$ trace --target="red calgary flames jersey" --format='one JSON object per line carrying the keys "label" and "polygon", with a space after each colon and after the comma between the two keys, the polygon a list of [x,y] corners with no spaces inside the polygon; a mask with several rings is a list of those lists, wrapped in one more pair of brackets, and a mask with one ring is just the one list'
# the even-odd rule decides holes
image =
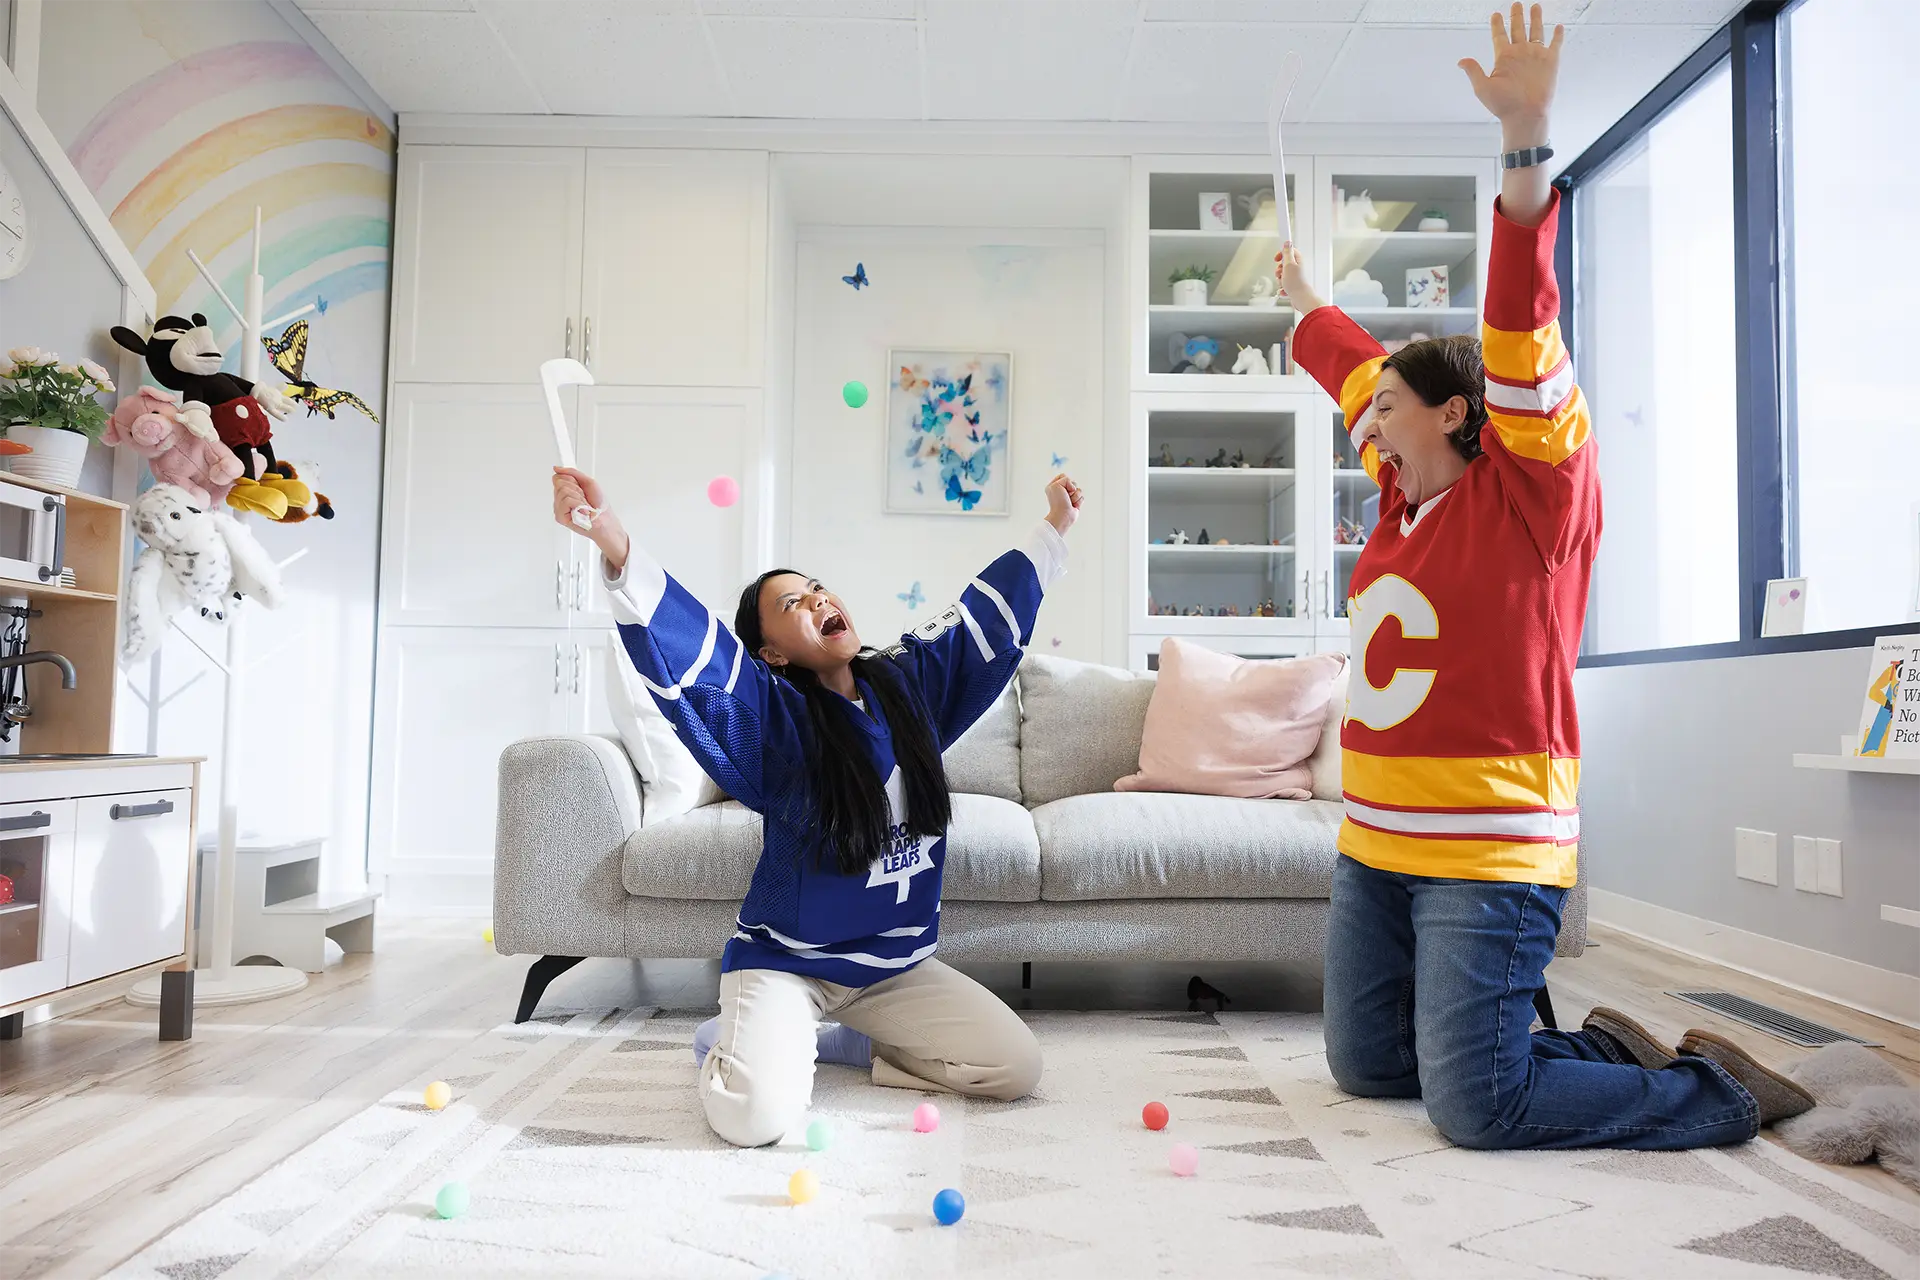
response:
{"label": "red calgary flames jersey", "polygon": [[[1481,438],[1485,452],[1452,487],[1411,510],[1395,484],[1394,468],[1367,445],[1361,459],[1383,489],[1379,524],[1355,566],[1348,599],[1354,669],[1342,741],[1346,818],[1338,838],[1341,851],[1374,868],[1426,876],[1567,885],[1575,881],[1578,834],[1579,735],[1572,683],[1602,516],[1590,416],[1558,327],[1559,296],[1552,264],[1558,194],[1537,228],[1522,227],[1495,210],[1482,338],[1489,422]],[[1301,320],[1294,340],[1297,359],[1339,402],[1359,439],[1386,353],[1337,308],[1320,307]]]}

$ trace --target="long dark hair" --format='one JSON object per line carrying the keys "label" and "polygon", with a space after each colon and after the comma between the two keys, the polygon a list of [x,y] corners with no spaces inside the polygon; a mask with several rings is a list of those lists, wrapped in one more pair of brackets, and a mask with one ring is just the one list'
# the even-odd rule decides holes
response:
{"label": "long dark hair", "polygon": [[[813,739],[808,764],[812,796],[811,817],[820,839],[819,860],[849,875],[864,871],[889,845],[892,816],[884,782],[870,761],[861,733],[851,720],[852,709],[823,686],[813,672],[789,664],[775,670],[805,696]],[[906,832],[915,836],[939,836],[945,833],[951,819],[951,796],[929,715],[916,690],[891,661],[874,651],[866,650],[852,660],[852,673],[872,691],[889,730],[894,757],[902,774],[907,805]],[[741,592],[734,624],[735,635],[756,659],[765,643],[758,604],[765,582],[784,573],[804,577],[791,569],[774,569],[760,575]]]}
{"label": "long dark hair", "polygon": [[1465,420],[1447,436],[1456,451],[1469,462],[1482,455],[1481,435],[1488,422],[1481,341],[1469,335],[1457,335],[1414,342],[1387,357],[1385,367],[1393,369],[1426,406],[1438,408],[1457,395],[1466,402]]}

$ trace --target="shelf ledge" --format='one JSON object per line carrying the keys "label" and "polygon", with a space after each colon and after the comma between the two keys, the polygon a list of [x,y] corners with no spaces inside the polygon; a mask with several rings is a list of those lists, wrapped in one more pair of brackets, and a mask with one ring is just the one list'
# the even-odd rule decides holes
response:
{"label": "shelf ledge", "polygon": [[1796,768],[1892,775],[1920,776],[1920,757],[1867,757],[1797,753],[1793,757],[1793,763]]}

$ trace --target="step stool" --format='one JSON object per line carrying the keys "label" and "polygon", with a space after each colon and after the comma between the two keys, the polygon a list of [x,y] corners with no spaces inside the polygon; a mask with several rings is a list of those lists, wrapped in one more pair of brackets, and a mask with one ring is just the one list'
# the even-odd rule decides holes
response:
{"label": "step stool", "polygon": [[[287,967],[315,973],[325,971],[326,939],[331,938],[347,953],[371,953],[374,949],[375,910],[378,894],[368,891],[324,891],[320,889],[321,854],[324,837],[278,842],[242,838],[235,850],[233,956],[236,963],[257,955],[268,957]],[[203,843],[209,863],[215,855],[213,841]]]}

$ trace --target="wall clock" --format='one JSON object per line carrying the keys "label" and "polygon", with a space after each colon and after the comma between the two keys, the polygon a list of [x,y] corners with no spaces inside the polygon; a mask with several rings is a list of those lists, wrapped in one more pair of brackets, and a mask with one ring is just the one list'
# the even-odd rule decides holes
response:
{"label": "wall clock", "polygon": [[24,267],[29,248],[29,231],[23,196],[17,184],[4,165],[0,165],[0,281],[14,276]]}

